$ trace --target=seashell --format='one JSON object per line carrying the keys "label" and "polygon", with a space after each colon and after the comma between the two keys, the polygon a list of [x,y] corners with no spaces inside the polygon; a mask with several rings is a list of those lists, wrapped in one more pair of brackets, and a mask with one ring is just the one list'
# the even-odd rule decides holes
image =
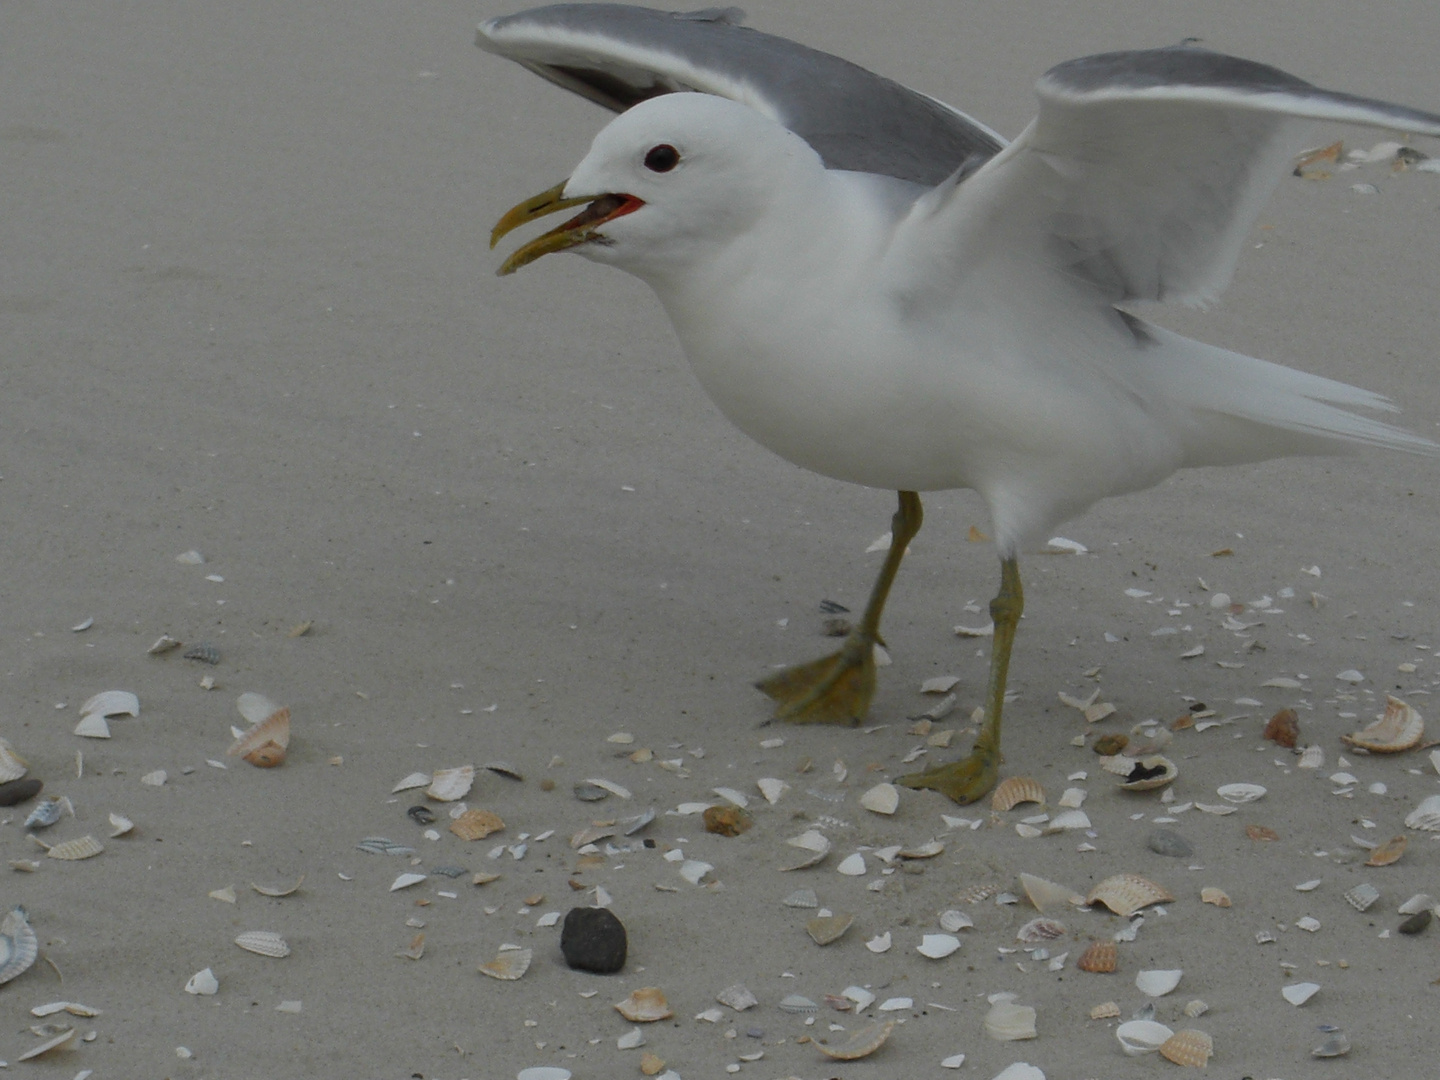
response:
{"label": "seashell", "polygon": [[949,934],[927,934],[922,936],[922,942],[917,947],[917,952],[930,959],[942,959],[952,954],[962,946],[959,939]]}
{"label": "seashell", "polygon": [[392,892],[413,886],[427,879],[428,874],[408,872],[398,875],[388,890]]}
{"label": "seashell", "polygon": [[185,992],[194,995],[211,996],[217,993],[219,988],[219,983],[211,968],[207,967],[191,976],[184,986]]}
{"label": "seashell", "polygon": [[402,845],[383,837],[366,837],[356,844],[357,849],[370,854],[389,855],[415,855],[415,848]]}
{"label": "seashell", "polygon": [[1021,873],[1018,878],[1022,888],[1031,903],[1037,910],[1042,912],[1065,905],[1080,906],[1084,904],[1084,898],[1067,887],[1027,873]]}
{"label": "seashell", "polygon": [[1045,1074],[1041,1069],[1024,1062],[1015,1062],[1008,1066],[995,1076],[992,1080],[1045,1080]]}
{"label": "seashell", "polygon": [[417,772],[408,775],[396,784],[391,790],[392,794],[420,787],[425,787],[431,783],[431,776],[425,773]]}
{"label": "seashell", "polygon": [[40,801],[25,819],[24,828],[36,829],[49,827],[59,821],[63,813],[65,802],[58,797],[50,796]]}
{"label": "seashell", "polygon": [[1385,711],[1380,719],[1358,732],[1341,736],[1341,740],[1349,745],[1375,753],[1385,754],[1409,750],[1419,744],[1424,732],[1424,723],[1420,713],[1407,703],[1387,694]]}
{"label": "seashell", "polygon": [[793,994],[785,997],[779,1002],[778,1007],[785,1012],[795,1014],[806,1014],[818,1011],[819,1006],[809,999],[797,994]]}
{"label": "seashell", "polygon": [[649,807],[641,814],[619,819],[624,835],[631,836],[643,830],[655,820],[656,814],[654,807]]}
{"label": "seashell", "polygon": [[812,909],[818,907],[818,899],[814,891],[808,888],[796,890],[787,896],[782,902],[786,907]]}
{"label": "seashell", "polygon": [[1104,1019],[1117,1018],[1121,1015],[1121,1011],[1117,1003],[1111,1001],[1092,1007],[1089,1014],[1090,1018],[1094,1020]]}
{"label": "seashell", "polygon": [[1316,745],[1305,748],[1301,753],[1297,764],[1297,768],[1308,769],[1318,769],[1324,766],[1325,760],[1325,753],[1323,747]]}
{"label": "seashell", "polygon": [[9,741],[0,737],[0,783],[10,782],[24,777],[28,769],[28,762],[15,752]]}
{"label": "seashell", "polygon": [[436,770],[426,791],[427,797],[443,802],[456,801],[466,796],[473,785],[475,772],[474,766],[469,764],[459,767]]}
{"label": "seashell", "polygon": [[628,789],[617,783],[601,778],[589,778],[583,782],[626,800],[633,798],[632,794]]}
{"label": "seashell", "polygon": [[818,831],[813,829],[785,841],[789,846],[801,849],[807,853],[800,859],[781,866],[781,871],[790,871],[809,867],[817,864],[826,857],[831,848],[831,841]]}
{"label": "seashell", "polygon": [[1002,1041],[1016,1041],[1036,1038],[1036,1010],[1032,1007],[1018,1005],[1010,1001],[1001,1001],[992,1005],[984,1020],[985,1031],[993,1038]]}
{"label": "seashell", "polygon": [[663,991],[656,987],[636,988],[624,1001],[615,1003],[614,1007],[628,1020],[639,1023],[657,1022],[673,1016],[673,1011],[669,1006]]}
{"label": "seashell", "polygon": [[845,858],[836,868],[840,874],[848,876],[861,876],[867,873],[863,854],[856,852]]}
{"label": "seashell", "polygon": [[1287,985],[1282,988],[1282,996],[1293,1005],[1298,1007],[1304,1004],[1321,989],[1320,985],[1310,982],[1302,982]]}
{"label": "seashell", "polygon": [[1380,895],[1377,889],[1367,883],[1361,883],[1348,890],[1343,894],[1346,901],[1358,911],[1364,912],[1377,901]]}
{"label": "seashell", "polygon": [[28,916],[24,907],[17,906],[0,919],[0,985],[9,982],[30,968],[38,957],[38,938],[28,922]]}
{"label": "seashell", "polygon": [[1440,795],[1432,795],[1423,800],[1411,814],[1407,816],[1404,823],[1407,828],[1429,831],[1440,831]]}
{"label": "seashell", "polygon": [[1375,848],[1364,864],[1368,867],[1381,867],[1390,865],[1399,860],[1405,852],[1408,845],[1408,837],[1402,834],[1394,837]]}
{"label": "seashell", "polygon": [[1137,973],[1134,985],[1145,995],[1151,997],[1162,997],[1175,990],[1184,972],[1178,968],[1168,970],[1143,970]]}
{"label": "seashell", "polygon": [[1163,1044],[1174,1035],[1173,1031],[1164,1025],[1152,1020],[1132,1020],[1117,1026],[1115,1033],[1125,1053],[1130,1056],[1137,1056],[1158,1051]]}
{"label": "seashell", "polygon": [[842,991],[842,998],[855,1004],[854,1010],[856,1014],[863,1013],[876,999],[876,995],[864,987],[852,985]]}
{"label": "seashell", "polygon": [[287,942],[277,933],[269,931],[248,931],[241,934],[234,939],[236,945],[252,953],[273,958],[282,958],[290,955],[291,949]]}
{"label": "seashell", "polygon": [[721,991],[717,996],[716,1000],[738,1012],[741,1012],[758,1005],[758,1000],[744,985],[736,984]]}
{"label": "seashell", "polygon": [[449,831],[464,840],[471,841],[484,838],[505,828],[505,824],[499,816],[491,811],[478,808],[470,808],[463,813],[450,824]]}
{"label": "seashell", "polygon": [[1025,943],[1033,944],[1043,941],[1054,940],[1064,935],[1067,931],[1065,926],[1056,920],[1040,917],[1026,923],[1017,931],[1016,940]]}
{"label": "seashell", "polygon": [[[1178,774],[1178,769],[1174,762],[1162,755],[1156,754],[1132,759],[1128,758],[1118,759],[1124,762],[1126,767],[1123,772],[1118,773],[1126,778],[1119,786],[1124,790],[1135,791],[1146,791],[1161,788],[1172,782]],[[1118,772],[1106,763],[1107,771]]]}
{"label": "seashell", "polygon": [[1086,899],[1087,905],[1102,904],[1115,913],[1127,918],[1146,906],[1164,902],[1173,902],[1176,898],[1162,886],[1136,874],[1122,873],[1107,878],[1092,889]]}
{"label": "seashell", "polygon": [[1213,1053],[1213,1040],[1209,1034],[1195,1029],[1186,1029],[1175,1033],[1158,1048],[1161,1056],[1178,1065],[1194,1067],[1205,1067]]}
{"label": "seashell", "polygon": [[1312,1056],[1323,1058],[1339,1057],[1348,1053],[1351,1048],[1350,1041],[1343,1031],[1338,1031],[1330,1034],[1325,1041],[1311,1051]]}
{"label": "seashell", "polygon": [[516,1080],[571,1080],[572,1074],[569,1070],[556,1066],[536,1066],[523,1069],[517,1074]]}
{"label": "seashell", "polygon": [[73,730],[73,734],[81,737],[103,739],[112,738],[108,722],[105,717],[97,713],[83,715]]}
{"label": "seashell", "polygon": [[1292,708],[1284,708],[1275,713],[1268,722],[1261,737],[1291,750],[1297,745],[1299,734],[1298,714]]}
{"label": "seashell", "polygon": [[88,835],[80,838],[70,840],[53,846],[48,849],[47,853],[50,858],[71,861],[87,859],[102,853],[104,849],[102,844],[92,836]]}
{"label": "seashell", "polygon": [[1069,809],[1055,815],[1044,827],[1044,832],[1048,834],[1071,830],[1092,828],[1091,822],[1084,810],[1074,809]]}
{"label": "seashell", "polygon": [[792,787],[787,782],[774,778],[762,778],[757,781],[757,786],[769,804],[774,805]]}
{"label": "seashell", "polygon": [[1002,892],[1003,886],[994,882],[985,882],[966,887],[956,894],[956,900],[972,904],[979,903]]}
{"label": "seashell", "polygon": [[1077,967],[1084,971],[1095,973],[1110,973],[1115,971],[1118,965],[1118,948],[1114,941],[1102,941],[1091,944],[1081,955],[1077,962]]}
{"label": "seashell", "polygon": [[941,913],[939,920],[940,928],[948,933],[953,933],[963,929],[971,928],[975,925],[973,921],[966,913],[952,909]]}
{"label": "seashell", "polygon": [[899,858],[907,860],[916,860],[932,858],[942,854],[945,849],[944,841],[933,839],[922,844],[901,848],[897,853]]}
{"label": "seashell", "polygon": [[503,761],[486,762],[482,767],[491,772],[508,779],[519,782],[523,782],[524,776],[514,765]]}
{"label": "seashell", "polygon": [[1257,800],[1267,794],[1267,789],[1259,785],[1244,783],[1224,784],[1215,790],[1226,801],[1237,804],[1243,804]]}
{"label": "seashell", "polygon": [[283,764],[290,739],[290,716],[288,708],[278,707],[241,735],[227,750],[227,756],[239,756],[256,767],[269,768]]}
{"label": "seashell", "polygon": [[17,1061],[27,1061],[36,1059],[55,1050],[66,1046],[75,1040],[78,1031],[74,1028],[64,1028],[16,1058]]}
{"label": "seashell", "polygon": [[252,882],[252,889],[258,894],[273,898],[282,898],[290,896],[299,891],[306,877],[302,874],[293,885],[263,886]]}
{"label": "seashell", "polygon": [[93,696],[80,707],[81,715],[97,714],[107,718],[122,715],[137,717],[139,712],[139,703],[136,694],[126,691],[104,691]]}
{"label": "seashell", "polygon": [[193,660],[211,665],[216,665],[220,662],[221,656],[219,649],[209,642],[198,644],[186,650],[182,655],[183,659]]}
{"label": "seashell", "polygon": [[907,997],[895,997],[884,1000],[877,1008],[877,1011],[887,1012],[894,1011],[901,1011],[913,1008],[914,1003],[913,998]]}
{"label": "seashell", "polygon": [[1425,910],[1433,909],[1436,901],[1429,895],[1422,892],[1413,896],[1397,909],[1398,913],[1404,915],[1413,915]]}
{"label": "seashell", "polygon": [[1186,1004],[1181,1011],[1188,1017],[1193,1018],[1197,1018],[1209,1011],[1209,1005],[1202,1000],[1198,999],[1194,999]]}
{"label": "seashell", "polygon": [[813,1045],[823,1054],[831,1059],[848,1061],[863,1058],[874,1052],[886,1041],[896,1025],[896,1021],[877,1022],[868,1025],[855,1032],[846,1042],[834,1047],[829,1046],[814,1040]]}
{"label": "seashell", "polygon": [[1078,787],[1071,787],[1066,789],[1058,801],[1058,805],[1063,808],[1077,809],[1082,806],[1088,794],[1086,790]]}
{"label": "seashell", "polygon": [[716,806],[707,807],[703,812],[703,820],[705,831],[714,834],[729,837],[739,836],[753,826],[753,819],[745,810],[737,806]]}
{"label": "seashell", "polygon": [[533,952],[529,949],[511,949],[501,950],[493,960],[479,965],[478,971],[492,978],[504,981],[514,981],[523,977],[531,963]]}
{"label": "seashell", "polygon": [[1010,777],[1000,783],[996,788],[992,797],[992,809],[999,811],[1007,811],[1018,805],[1025,803],[1037,803],[1043,806],[1045,802],[1045,795],[1039,782],[1029,777]]}
{"label": "seashell", "polygon": [[262,722],[280,709],[279,705],[264,695],[256,692],[245,692],[238,696],[236,704],[237,708],[243,718],[252,725]]}
{"label": "seashell", "polygon": [[892,945],[892,938],[890,932],[887,931],[882,934],[877,935],[866,942],[866,948],[873,953],[878,954],[882,954],[889,951]]}
{"label": "seashell", "polygon": [[893,815],[899,807],[899,791],[894,785],[887,783],[882,783],[874,786],[862,794],[859,800],[861,807],[876,813],[886,815]]}
{"label": "seashell", "polygon": [[854,921],[854,916],[849,914],[813,917],[806,924],[805,930],[816,944],[822,946],[830,944],[842,937]]}
{"label": "seashell", "polygon": [[111,827],[110,838],[119,838],[131,832],[135,827],[133,821],[122,815],[111,812],[108,817]]}
{"label": "seashell", "polygon": [[1231,899],[1225,891],[1216,887],[1206,887],[1201,890],[1201,902],[1224,908],[1231,908]]}

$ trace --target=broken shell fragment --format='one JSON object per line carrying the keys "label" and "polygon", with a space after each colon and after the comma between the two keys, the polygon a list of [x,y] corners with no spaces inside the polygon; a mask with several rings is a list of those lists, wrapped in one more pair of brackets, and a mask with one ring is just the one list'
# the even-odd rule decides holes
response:
{"label": "broken shell fragment", "polygon": [[1379,754],[1395,753],[1411,749],[1419,744],[1424,732],[1424,723],[1420,713],[1407,703],[1388,694],[1385,711],[1380,719],[1358,732],[1341,736],[1341,740],[1349,745]]}
{"label": "broken shell fragment", "polygon": [[1162,997],[1174,990],[1182,977],[1183,971],[1178,968],[1168,970],[1142,970],[1136,974],[1135,987],[1148,997]]}
{"label": "broken shell fragment", "polygon": [[74,1028],[65,1028],[19,1056],[15,1060],[23,1062],[36,1059],[55,1050],[66,1046],[75,1040],[78,1030]]}
{"label": "broken shell fragment", "polygon": [[736,984],[721,991],[717,996],[716,1000],[739,1012],[744,1011],[759,1004],[758,1000],[753,993],[741,984]]}
{"label": "broken shell fragment", "polygon": [[1022,872],[1019,876],[1019,881],[1023,890],[1033,906],[1039,911],[1043,912],[1063,905],[1074,906],[1082,906],[1085,902],[1083,897],[1069,888],[1040,877]]}
{"label": "broken shell fragment", "polygon": [[1033,1007],[1018,1005],[1010,1001],[1000,1001],[993,1005],[985,1017],[984,1024],[986,1032],[993,1038],[1000,1041],[1016,1041],[1036,1038],[1036,1011]]}
{"label": "broken shell fragment", "polygon": [[792,994],[785,997],[778,1003],[778,1007],[785,1012],[795,1014],[805,1014],[817,1012],[819,1007],[815,1002],[798,994]]}
{"label": "broken shell fragment", "polygon": [[1147,906],[1164,902],[1173,902],[1175,897],[1164,887],[1139,875],[1131,873],[1121,873],[1106,879],[1093,888],[1086,899],[1087,905],[1102,904],[1115,913],[1127,918]]}
{"label": "broken shell fragment", "polygon": [[0,919],[0,984],[7,983],[30,968],[38,957],[38,938],[28,922],[28,916],[24,907],[17,906]]}
{"label": "broken shell fragment", "polygon": [[449,825],[449,831],[464,840],[471,841],[484,838],[505,828],[503,820],[496,814],[488,810],[477,808],[468,809]]}
{"label": "broken shell fragment", "polygon": [[277,933],[269,931],[249,931],[241,934],[235,939],[235,944],[249,952],[273,958],[282,958],[291,954],[290,947],[283,937]]}
{"label": "broken shell fragment", "polygon": [[97,713],[85,714],[73,730],[74,734],[81,737],[101,739],[108,739],[112,737],[108,722],[105,717]]}
{"label": "broken shell fragment", "polygon": [[46,828],[58,822],[68,801],[55,796],[49,796],[39,801],[26,818],[23,827],[30,829]]}
{"label": "broken shell fragment", "polygon": [[1226,801],[1237,804],[1242,804],[1257,800],[1267,794],[1267,789],[1260,785],[1244,783],[1224,784],[1215,790]]}
{"label": "broken shell fragment", "polygon": [[1231,908],[1232,901],[1225,891],[1216,887],[1206,887],[1201,890],[1201,902],[1224,908]]}
{"label": "broken shell fragment", "polygon": [[830,944],[842,937],[854,921],[854,916],[849,914],[839,914],[812,918],[806,924],[806,931],[816,944],[822,946]]}
{"label": "broken shell fragment", "polygon": [[1057,939],[1066,933],[1066,927],[1056,920],[1040,917],[1026,923],[1017,931],[1016,940],[1025,943],[1030,944]]}
{"label": "broken shell fragment", "polygon": [[863,876],[866,872],[866,867],[864,857],[860,852],[855,852],[845,858],[836,868],[840,874],[848,876]]}
{"label": "broken shell fragment", "polygon": [[656,987],[643,987],[635,990],[626,998],[620,1002],[615,1003],[614,1007],[629,1021],[640,1023],[656,1022],[673,1016],[673,1011],[669,1006],[663,991]]}
{"label": "broken shell fragment", "polygon": [[965,913],[953,908],[942,913],[939,917],[940,928],[948,933],[954,933],[960,930],[974,927],[973,919]]}
{"label": "broken shell fragment", "polygon": [[896,1021],[881,1022],[872,1023],[858,1030],[839,1046],[828,1046],[818,1041],[814,1042],[815,1047],[823,1054],[831,1059],[848,1061],[863,1058],[877,1050],[888,1038],[896,1025]]}
{"label": "broken shell fragment", "polygon": [[1092,1007],[1089,1014],[1090,1018],[1094,1020],[1104,1019],[1117,1018],[1122,1014],[1118,1004],[1112,1001]]}
{"label": "broken shell fragment", "polygon": [[184,986],[185,992],[193,995],[212,996],[218,992],[219,983],[211,968],[207,967],[191,976]]}
{"label": "broken shell fragment", "polygon": [[277,886],[261,885],[252,882],[252,889],[258,894],[273,898],[282,898],[290,896],[299,891],[305,879],[303,873],[294,884]]}
{"label": "broken shell fragment", "polygon": [[1316,1057],[1326,1058],[1343,1056],[1350,1051],[1351,1045],[1347,1035],[1342,1030],[1330,1034],[1323,1043],[1312,1049],[1311,1054]]}
{"label": "broken shell fragment", "polygon": [[1160,1023],[1150,1020],[1133,1020],[1117,1026],[1115,1033],[1125,1053],[1130,1056],[1139,1056],[1157,1051],[1174,1033],[1171,1029]]}
{"label": "broken shell fragment", "polygon": [[874,786],[862,794],[859,801],[861,806],[875,813],[886,815],[893,815],[899,807],[899,791],[893,784],[883,783]]}
{"label": "broken shell fragment", "polygon": [[86,859],[96,856],[104,851],[103,845],[93,836],[88,835],[83,837],[71,840],[49,847],[47,853],[50,858],[73,861]]}
{"label": "broken shell fragment", "polygon": [[139,703],[136,694],[126,691],[104,691],[93,696],[80,707],[81,715],[97,714],[107,718],[122,715],[138,717]]}
{"label": "broken shell fragment", "polygon": [[799,849],[806,854],[799,859],[791,861],[780,867],[785,872],[814,866],[824,859],[831,849],[831,841],[817,830],[812,829],[786,841],[787,845]]}
{"label": "broken shell fragment", "polygon": [[514,981],[523,977],[531,963],[533,951],[529,949],[512,949],[501,950],[493,960],[479,965],[478,971],[492,978],[504,981]]}
{"label": "broken shell fragment", "polygon": [[1312,982],[1302,982],[1287,985],[1282,988],[1282,996],[1293,1005],[1298,1007],[1304,1004],[1320,990],[1320,986]]}
{"label": "broken shell fragment", "polygon": [[1431,795],[1422,801],[1405,819],[1405,827],[1426,831],[1440,831],[1440,795]]}
{"label": "broken shell fragment", "polygon": [[1394,837],[1375,848],[1364,864],[1368,867],[1381,867],[1391,865],[1400,859],[1405,852],[1408,845],[1408,837],[1403,834]]}
{"label": "broken shell fragment", "polygon": [[24,777],[28,769],[28,763],[16,753],[11,745],[7,740],[0,738],[0,783],[10,782]]}
{"label": "broken shell fragment", "polygon": [[1186,1029],[1175,1033],[1159,1046],[1159,1053],[1168,1060],[1178,1065],[1192,1067],[1205,1067],[1213,1053],[1213,1040],[1209,1034],[1195,1029]]}
{"label": "broken shell fragment", "polygon": [[949,934],[925,934],[916,950],[922,955],[930,959],[942,959],[952,954],[962,946],[959,939]]}
{"label": "broken shell fragment", "polygon": [[1162,755],[1154,754],[1136,758],[1114,757],[1105,759],[1103,768],[1124,778],[1119,786],[1124,790],[1135,791],[1155,790],[1171,783],[1178,774],[1178,769],[1174,762]]}
{"label": "broken shell fragment", "polygon": [[465,797],[473,785],[475,773],[474,766],[469,764],[458,767],[436,770],[426,791],[427,797],[443,802],[456,801]]}
{"label": "broken shell fragment", "polygon": [[132,831],[135,827],[133,821],[122,815],[113,812],[108,815],[111,827],[110,838],[122,837]]}
{"label": "broken shell fragment", "polygon": [[1367,883],[1361,883],[1348,890],[1343,894],[1346,901],[1358,911],[1363,912],[1371,906],[1379,899],[1380,893],[1375,887]]}
{"label": "broken shell fragment", "polygon": [[1010,777],[1000,783],[996,788],[992,797],[992,809],[999,811],[1007,811],[1018,805],[1025,803],[1037,803],[1043,806],[1045,802],[1044,791],[1038,781],[1028,777]]}
{"label": "broken shell fragment", "polygon": [[[288,707],[274,707],[236,740],[227,751],[227,756],[239,756],[256,767],[269,768],[282,764],[285,759],[290,737],[290,716]],[[259,694],[248,693],[241,695],[237,705],[247,718],[262,707],[274,704]]]}
{"label": "broken shell fragment", "polygon": [[1090,944],[1077,961],[1077,968],[1092,973],[1110,973],[1116,970],[1118,963],[1118,947],[1114,941],[1101,941]]}

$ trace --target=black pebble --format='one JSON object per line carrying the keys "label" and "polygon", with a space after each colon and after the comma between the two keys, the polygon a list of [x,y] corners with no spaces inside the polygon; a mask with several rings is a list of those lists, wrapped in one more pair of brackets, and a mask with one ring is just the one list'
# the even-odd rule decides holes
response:
{"label": "black pebble", "polygon": [[416,824],[424,826],[435,823],[436,818],[435,813],[428,807],[424,805],[418,804],[407,809],[406,813]]}
{"label": "black pebble", "polygon": [[1432,910],[1427,908],[1405,919],[1398,927],[1398,932],[1407,935],[1419,934],[1426,929],[1432,920]]}
{"label": "black pebble", "polygon": [[14,806],[36,796],[41,790],[44,784],[41,780],[32,777],[15,780],[0,784],[0,806]]}
{"label": "black pebble", "polygon": [[624,925],[610,910],[602,908],[574,908],[567,915],[562,926],[561,947],[567,965],[572,969],[607,974],[618,972],[625,964],[627,953],[627,935]]}
{"label": "black pebble", "polygon": [[1149,836],[1147,840],[1147,847],[1152,851],[1163,856],[1178,858],[1185,858],[1193,854],[1193,846],[1176,832],[1166,829],[1156,829]]}

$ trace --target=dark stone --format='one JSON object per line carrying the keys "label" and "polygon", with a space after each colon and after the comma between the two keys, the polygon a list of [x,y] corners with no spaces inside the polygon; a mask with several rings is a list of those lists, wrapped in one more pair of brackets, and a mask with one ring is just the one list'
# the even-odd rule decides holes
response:
{"label": "dark stone", "polygon": [[625,928],[617,916],[605,908],[577,908],[571,910],[564,920],[561,937],[561,948],[567,964],[571,969],[588,971],[600,974],[611,974],[621,970],[627,958],[627,936]]}
{"label": "dark stone", "polygon": [[43,786],[43,782],[37,778],[29,777],[15,780],[0,784],[0,806],[13,806],[26,801],[39,794]]}
{"label": "dark stone", "polygon": [[1177,833],[1167,829],[1155,829],[1147,839],[1147,847],[1152,851],[1163,856],[1178,858],[1185,858],[1193,854],[1193,848],[1190,843]]}
{"label": "dark stone", "polygon": [[417,804],[407,809],[406,813],[417,825],[426,826],[434,823],[436,819],[435,813],[428,807],[422,804]]}
{"label": "dark stone", "polygon": [[1399,925],[1398,932],[1407,935],[1419,934],[1427,928],[1432,920],[1432,910],[1427,908],[1407,918]]}

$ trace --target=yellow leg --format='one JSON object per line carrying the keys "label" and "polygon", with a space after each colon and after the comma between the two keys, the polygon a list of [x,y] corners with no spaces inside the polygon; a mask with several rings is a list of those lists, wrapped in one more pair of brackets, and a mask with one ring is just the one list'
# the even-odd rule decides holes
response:
{"label": "yellow leg", "polygon": [[893,517],[891,546],[858,625],[851,630],[838,652],[805,664],[788,667],[755,684],[777,702],[775,718],[793,722],[855,724],[865,716],[875,689],[874,645],[881,642],[879,625],[885,602],[907,546],[922,526],[923,512],[917,492],[898,492],[898,507]]}
{"label": "yellow leg", "polygon": [[970,754],[958,761],[899,778],[898,783],[910,788],[926,788],[940,791],[957,803],[964,805],[980,799],[994,787],[1001,758],[1001,725],[1010,654],[1016,630],[1023,608],[1023,594],[1016,558],[1002,558],[1002,580],[999,592],[990,605],[994,633],[984,722]]}

